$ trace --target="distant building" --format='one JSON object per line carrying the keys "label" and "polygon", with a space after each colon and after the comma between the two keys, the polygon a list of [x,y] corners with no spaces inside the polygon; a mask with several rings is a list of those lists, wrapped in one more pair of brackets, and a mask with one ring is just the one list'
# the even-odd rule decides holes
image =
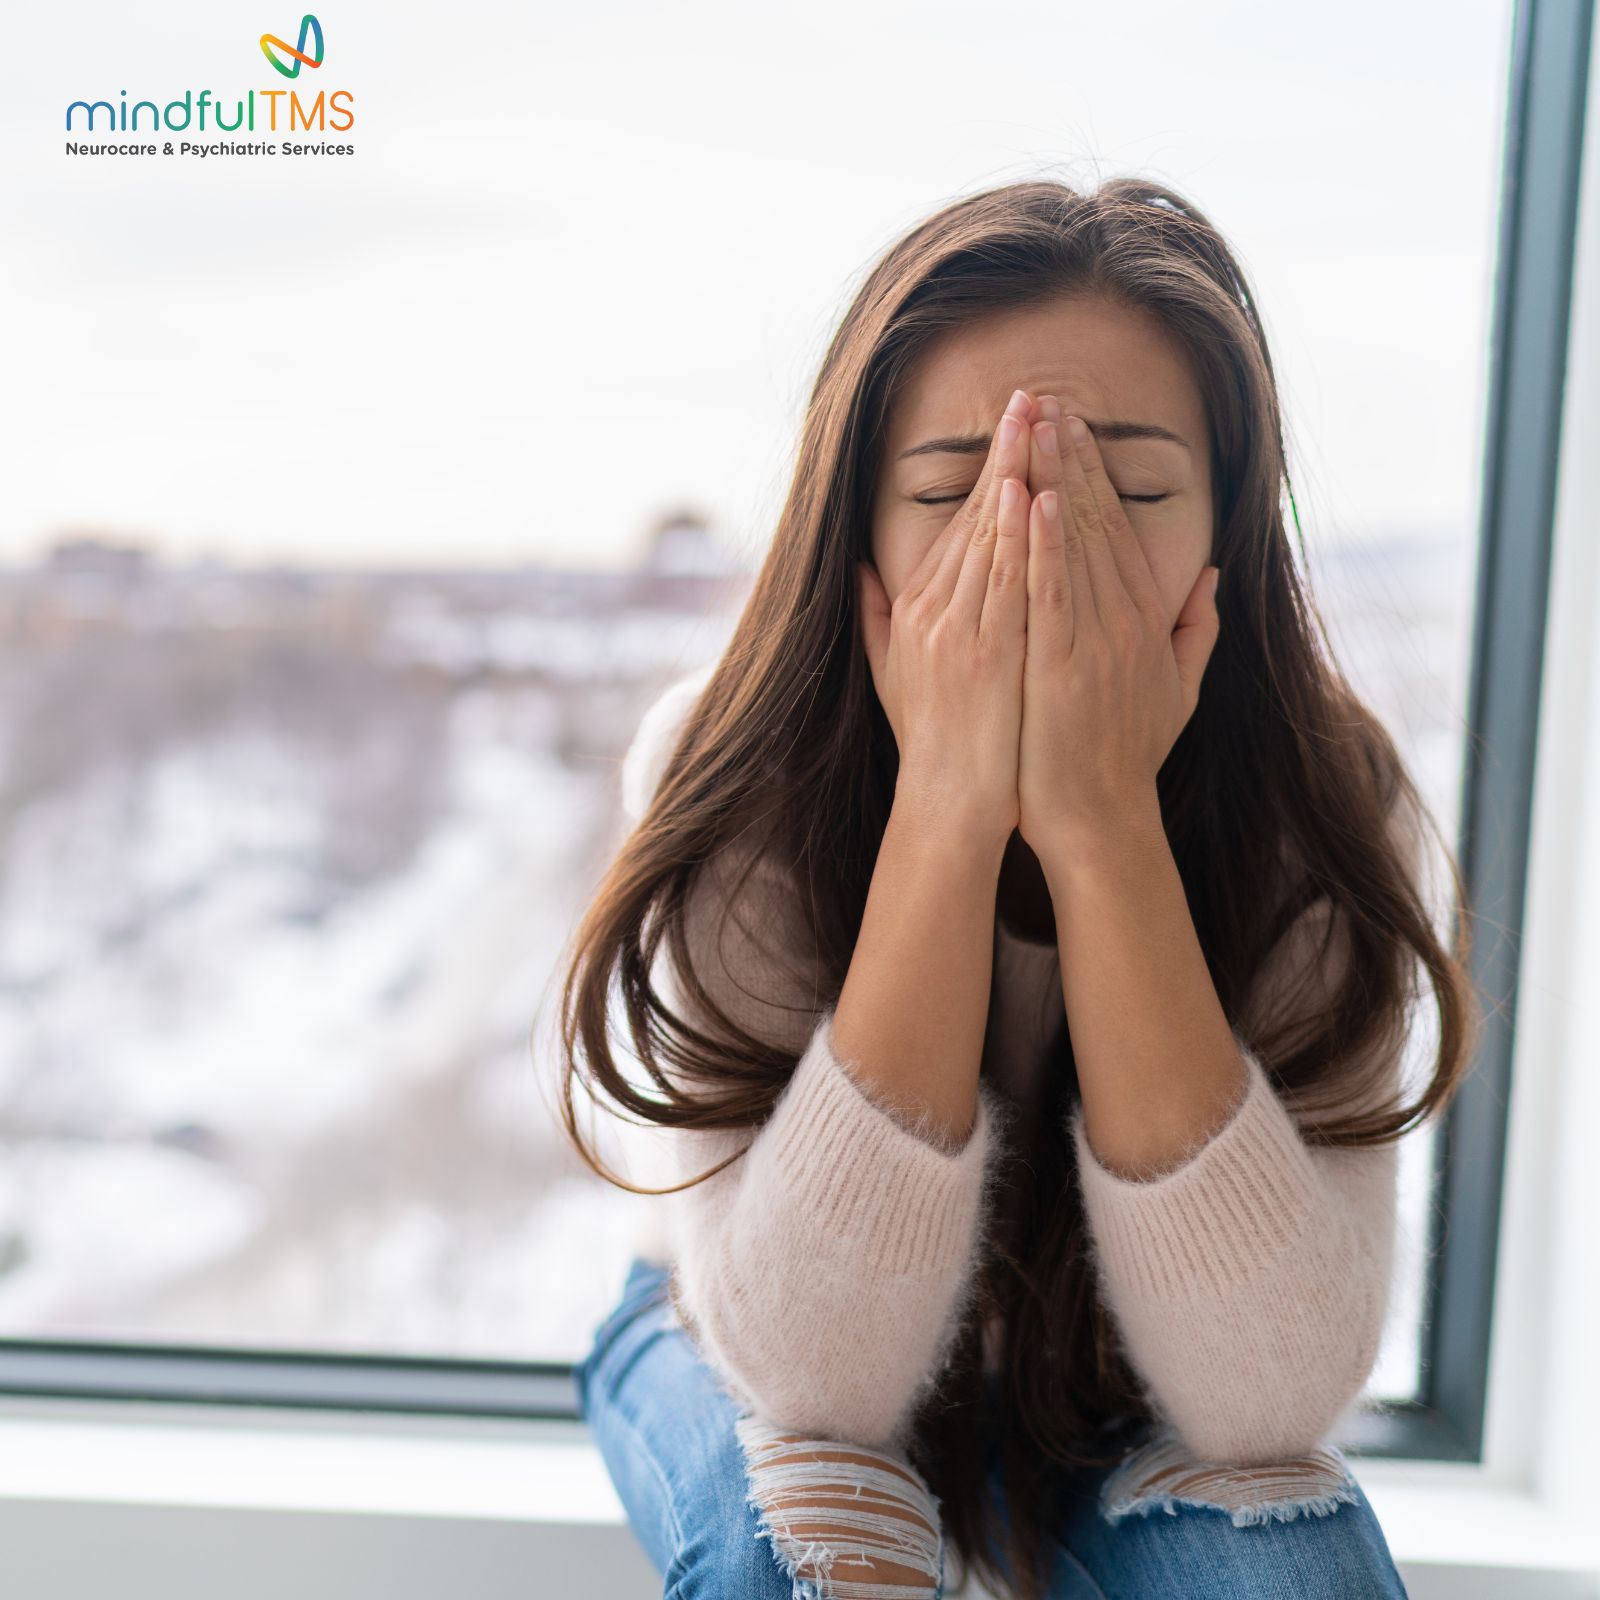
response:
{"label": "distant building", "polygon": [[635,603],[661,608],[699,610],[718,606],[749,577],[713,536],[708,520],[696,510],[679,506],[659,516],[646,532],[644,555],[631,588]]}
{"label": "distant building", "polygon": [[90,574],[126,581],[143,576],[148,567],[148,551],[135,544],[115,544],[94,535],[65,536],[55,541],[47,553],[45,565],[52,574]]}
{"label": "distant building", "polygon": [[725,578],[734,575],[737,569],[729,556],[713,537],[708,521],[696,512],[677,508],[659,517],[648,533],[644,569],[653,575],[663,577]]}

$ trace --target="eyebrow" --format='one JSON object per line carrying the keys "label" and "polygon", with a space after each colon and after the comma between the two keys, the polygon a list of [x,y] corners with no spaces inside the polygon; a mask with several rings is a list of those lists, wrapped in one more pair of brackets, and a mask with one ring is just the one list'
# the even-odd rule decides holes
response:
{"label": "eyebrow", "polygon": [[[1156,439],[1175,443],[1192,452],[1192,447],[1182,436],[1157,424],[1120,420],[1101,420],[1083,419],[1098,442],[1114,442],[1131,439]],[[901,452],[896,460],[925,454],[946,453],[965,455],[986,455],[990,448],[990,436],[972,434],[932,438]]]}

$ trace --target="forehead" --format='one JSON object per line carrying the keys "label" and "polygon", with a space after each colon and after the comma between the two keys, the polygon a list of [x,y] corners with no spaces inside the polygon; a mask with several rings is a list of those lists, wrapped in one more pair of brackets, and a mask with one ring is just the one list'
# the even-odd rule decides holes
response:
{"label": "forehead", "polygon": [[1183,348],[1154,313],[1094,296],[1079,295],[990,314],[938,336],[903,378],[888,421],[887,458],[926,437],[959,432],[988,433],[1015,388],[1059,397],[1064,413],[1156,423],[1178,432],[1202,456],[1208,435],[1203,401]]}

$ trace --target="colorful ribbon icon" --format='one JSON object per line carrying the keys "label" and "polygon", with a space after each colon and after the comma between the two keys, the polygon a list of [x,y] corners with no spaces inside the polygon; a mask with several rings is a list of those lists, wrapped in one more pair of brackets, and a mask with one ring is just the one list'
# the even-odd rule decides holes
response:
{"label": "colorful ribbon icon", "polygon": [[[271,34],[263,34],[260,43],[266,58],[279,73],[292,79],[298,76],[302,63],[313,68],[320,67],[324,59],[324,42],[322,29],[317,18],[309,14],[302,17],[297,45],[292,47],[285,41]],[[273,54],[274,46],[294,58],[292,65],[286,65]],[[305,53],[308,35],[314,35],[314,55]]]}

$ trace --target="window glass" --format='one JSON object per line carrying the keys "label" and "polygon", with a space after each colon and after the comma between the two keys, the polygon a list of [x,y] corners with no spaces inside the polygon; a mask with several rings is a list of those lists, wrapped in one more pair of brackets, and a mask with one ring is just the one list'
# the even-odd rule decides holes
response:
{"label": "window glass", "polygon": [[[12,16],[9,49],[33,65],[2,101],[6,358],[0,366],[0,1277],[3,1335],[574,1360],[619,1283],[639,1203],[587,1174],[554,1121],[546,1028],[559,952],[618,838],[617,761],[652,694],[719,650],[770,533],[815,364],[864,266],[902,229],[958,192],[1044,172],[1078,183],[1140,171],[1187,192],[1234,241],[1255,281],[1282,382],[1300,515],[1316,583],[1353,676],[1455,824],[1509,8],[1474,0],[1450,8],[1148,3],[1122,7],[817,4],[784,16],[728,5],[525,8],[463,0],[448,15],[361,2],[324,17],[319,86],[353,96],[348,142],[353,153],[74,155],[63,146],[67,103],[257,94],[285,84],[250,27],[194,0],[167,5],[159,28],[106,0]],[[1430,1134],[1406,1142],[1400,1294],[1372,1387],[1393,1399],[1414,1393]]]}

